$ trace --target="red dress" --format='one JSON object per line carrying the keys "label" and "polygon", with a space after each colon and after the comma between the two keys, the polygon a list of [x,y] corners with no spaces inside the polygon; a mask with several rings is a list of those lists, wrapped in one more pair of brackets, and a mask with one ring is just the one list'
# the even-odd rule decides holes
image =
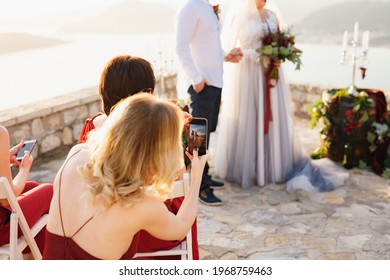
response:
{"label": "red dress", "polygon": [[[145,231],[141,231],[138,244],[137,252],[152,252],[161,250],[165,250],[173,248],[179,245],[183,240],[173,241],[168,241],[159,239],[154,237]],[[87,139],[87,134],[95,128],[93,121],[95,117],[102,115],[102,113],[99,113],[90,118],[87,119],[82,129],[79,139],[78,143],[84,143]],[[196,219],[191,228],[192,234],[192,240],[193,260],[199,260],[199,253],[197,235],[197,224]],[[180,197],[170,200],[166,200],[165,204],[169,211],[176,215],[185,197]],[[180,257],[175,256],[171,257],[159,257],[147,258],[150,259],[177,259]]]}
{"label": "red dress", "polygon": [[[48,213],[50,207],[50,203],[53,195],[53,184],[44,184],[40,185],[36,182],[32,181],[28,181],[25,186],[21,195],[17,199],[20,206],[29,226],[30,227],[34,225],[43,215]],[[10,225],[10,221],[9,221],[11,213],[10,206],[6,207],[0,206],[0,246],[9,243]],[[35,236],[35,240],[42,254],[45,244],[45,227]],[[23,252],[24,254],[32,252],[28,246]],[[19,237],[23,234],[19,227],[18,232]]]}

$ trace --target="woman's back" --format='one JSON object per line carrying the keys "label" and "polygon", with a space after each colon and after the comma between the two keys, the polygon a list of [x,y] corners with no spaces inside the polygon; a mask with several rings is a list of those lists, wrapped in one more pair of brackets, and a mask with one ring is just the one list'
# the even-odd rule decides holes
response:
{"label": "woman's back", "polygon": [[[132,213],[137,206],[130,208],[124,208],[118,203],[104,211],[98,200],[93,206],[86,194],[87,186],[85,182],[76,170],[77,167],[87,162],[89,154],[88,150],[82,145],[78,145],[72,149],[69,157],[55,179],[55,189],[50,211],[51,213],[47,227],[47,245],[43,259],[81,257],[83,256],[88,259],[94,258],[101,259],[119,259],[123,256],[130,258],[135,254],[137,242],[137,231],[132,229],[139,226],[137,219],[132,218]],[[55,250],[51,250],[53,246],[63,251]],[[128,220],[122,218],[128,216]]]}

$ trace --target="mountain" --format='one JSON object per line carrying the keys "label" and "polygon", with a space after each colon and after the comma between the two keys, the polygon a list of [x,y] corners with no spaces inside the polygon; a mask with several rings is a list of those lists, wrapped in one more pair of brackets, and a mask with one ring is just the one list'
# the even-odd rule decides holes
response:
{"label": "mountain", "polygon": [[136,0],[127,0],[109,8],[100,14],[96,16],[77,23],[67,25],[59,29],[59,32],[71,33],[80,32],[107,33],[145,33],[168,32],[173,31],[173,18],[175,13],[175,9],[162,4],[141,2]]}
{"label": "mountain", "polygon": [[[318,10],[322,10],[325,8],[335,5],[335,4],[346,3],[353,5],[355,4],[351,2],[356,2],[360,0],[328,0],[324,1],[318,0],[293,0],[295,1],[287,0],[274,0],[271,2],[276,2],[285,20],[289,23],[294,25],[312,13]],[[363,7],[368,3],[375,2],[390,2],[389,0],[365,0]]]}
{"label": "mountain", "polygon": [[0,33],[0,53],[6,53],[25,50],[39,48],[48,47],[59,44],[66,43],[63,41],[58,39],[47,37],[28,34],[22,33]]}
{"label": "mountain", "polygon": [[348,30],[352,34],[355,22],[358,21],[360,31],[366,30],[370,30],[370,44],[377,46],[390,46],[390,17],[387,15],[390,10],[390,2],[367,2],[357,1],[355,2],[348,2],[335,4],[312,13],[305,18],[294,25],[294,30],[303,35],[301,40],[310,41],[317,40],[323,37],[322,41],[327,37],[331,43],[335,40],[339,40],[345,30]]}

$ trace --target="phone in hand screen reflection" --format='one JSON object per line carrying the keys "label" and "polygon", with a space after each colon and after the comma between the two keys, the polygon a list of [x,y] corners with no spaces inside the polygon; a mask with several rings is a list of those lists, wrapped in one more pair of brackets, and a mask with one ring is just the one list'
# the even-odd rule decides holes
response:
{"label": "phone in hand screen reflection", "polygon": [[198,149],[198,155],[202,155],[206,154],[207,146],[207,119],[201,118],[193,118],[189,125],[189,129],[188,134],[189,132],[188,141],[188,149],[190,154],[193,154],[193,149],[196,148]]}

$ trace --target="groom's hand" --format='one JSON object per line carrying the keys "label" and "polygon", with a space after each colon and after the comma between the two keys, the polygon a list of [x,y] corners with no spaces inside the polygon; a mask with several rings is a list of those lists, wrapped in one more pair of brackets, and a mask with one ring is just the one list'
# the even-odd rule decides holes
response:
{"label": "groom's hand", "polygon": [[195,85],[193,85],[193,87],[195,91],[195,92],[199,94],[204,88],[206,84],[206,80],[202,80],[201,82]]}

